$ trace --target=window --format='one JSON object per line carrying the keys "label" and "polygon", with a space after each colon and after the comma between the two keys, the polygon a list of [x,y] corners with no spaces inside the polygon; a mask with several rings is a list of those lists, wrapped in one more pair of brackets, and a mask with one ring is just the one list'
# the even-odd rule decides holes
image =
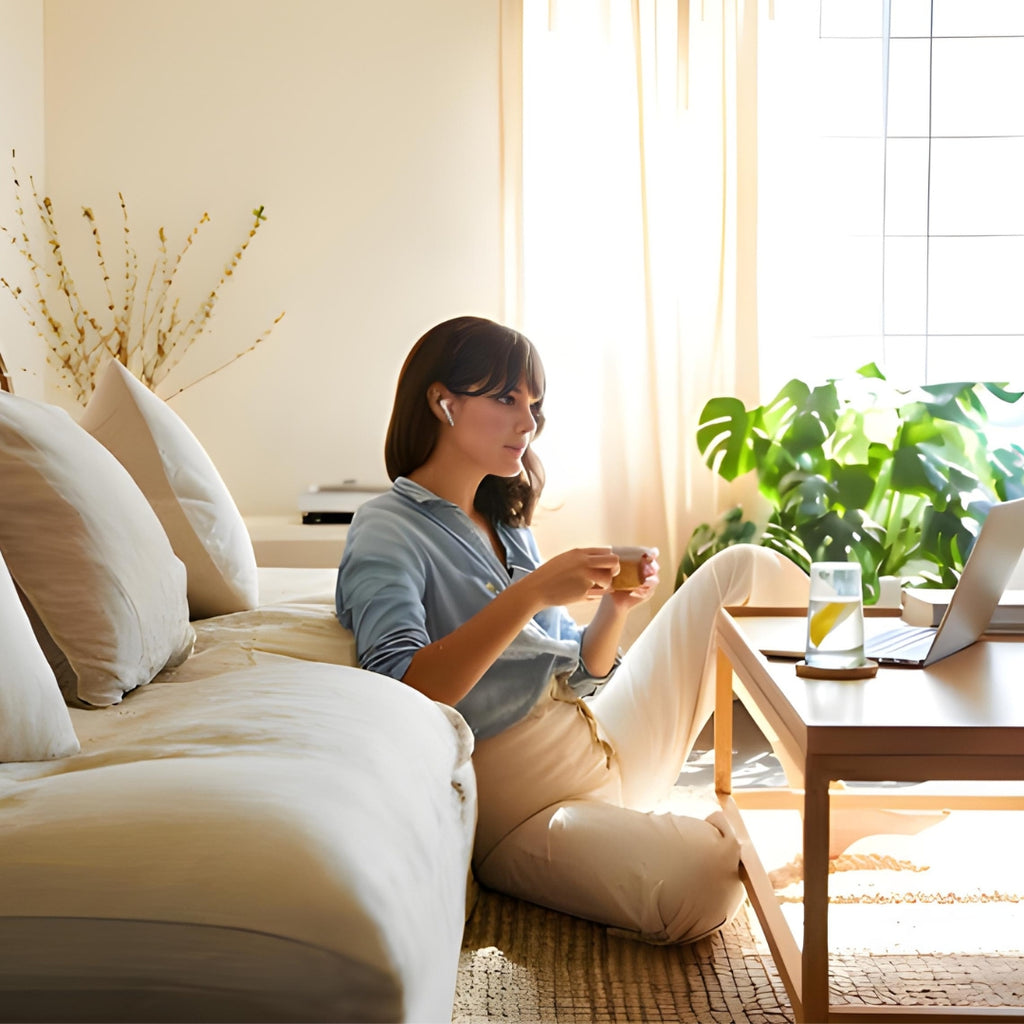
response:
{"label": "window", "polygon": [[849,372],[873,359],[893,381],[915,384],[964,379],[1003,380],[1024,387],[1024,4],[1017,0],[774,0],[773,18],[762,20],[759,44],[759,322],[763,394],[770,395],[792,375],[815,381]]}

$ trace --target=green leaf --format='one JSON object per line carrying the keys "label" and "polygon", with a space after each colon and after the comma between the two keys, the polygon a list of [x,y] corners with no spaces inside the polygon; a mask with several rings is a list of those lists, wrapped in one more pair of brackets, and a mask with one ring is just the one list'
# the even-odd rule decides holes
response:
{"label": "green leaf", "polygon": [[767,435],[774,440],[783,436],[789,425],[797,414],[804,406],[810,394],[810,388],[800,380],[792,379],[783,386],[772,400],[762,407],[762,417]]}
{"label": "green leaf", "polygon": [[697,432],[697,445],[707,465],[725,479],[730,481],[754,468],[751,436],[757,416],[748,412],[740,400],[731,396],[709,400],[702,411]]}
{"label": "green leaf", "polygon": [[724,513],[714,524],[700,524],[692,533],[677,572],[675,583],[676,590],[686,578],[715,554],[729,546],[739,543],[756,543],[757,528],[755,523],[743,519],[741,507],[737,506]]}
{"label": "green leaf", "polygon": [[1001,501],[1024,497],[1024,448],[1018,445],[1013,445],[1008,448],[1000,448],[990,453],[990,464],[993,470],[995,492]]}
{"label": "green leaf", "polygon": [[1000,399],[1010,404],[1014,403],[1024,395],[1024,392],[1010,391],[1006,390],[1006,383],[998,383],[990,382],[982,385],[988,392]]}
{"label": "green leaf", "polygon": [[970,523],[964,520],[952,509],[942,510],[931,510],[925,515],[922,548],[925,557],[937,568],[936,577],[944,587],[955,587],[967,557],[976,539],[976,532],[984,518],[984,513],[979,521]]}
{"label": "green leaf", "polygon": [[762,545],[776,551],[789,559],[805,571],[809,573],[811,559],[801,541],[799,536],[775,523],[769,523],[765,529],[761,540]]}
{"label": "green leaf", "polygon": [[861,367],[856,371],[858,375],[867,378],[872,378],[886,380],[885,376],[873,361]]}
{"label": "green leaf", "polygon": [[[972,431],[978,426],[977,419],[968,414],[967,409],[972,408],[976,413],[983,410],[972,384],[955,383],[942,385],[927,386],[920,389],[926,398],[917,404],[932,418],[960,424]],[[905,415],[913,419],[915,412],[908,411]]]}
{"label": "green leaf", "polygon": [[862,509],[868,507],[874,493],[876,484],[876,474],[868,464],[857,464],[855,465],[835,465],[833,470],[834,492],[836,502],[848,509]]}
{"label": "green leaf", "polygon": [[913,445],[896,450],[893,460],[892,486],[901,491],[913,494],[932,494],[940,497],[945,501],[949,495],[943,468],[925,446]]}
{"label": "green leaf", "polygon": [[[821,449],[826,439],[835,431],[839,410],[839,403],[835,386],[831,381],[810,391],[804,383],[793,380],[786,385],[769,408],[780,416],[780,426],[784,421],[787,427],[779,440],[791,455]],[[765,420],[769,424],[769,416],[766,412]]]}

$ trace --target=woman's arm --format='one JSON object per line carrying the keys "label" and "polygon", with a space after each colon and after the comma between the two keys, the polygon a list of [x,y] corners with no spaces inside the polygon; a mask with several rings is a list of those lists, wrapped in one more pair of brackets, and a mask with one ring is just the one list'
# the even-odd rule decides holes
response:
{"label": "woman's arm", "polygon": [[568,551],[548,561],[504,590],[480,611],[446,636],[421,648],[413,657],[402,680],[432,699],[454,706],[466,695],[538,611],[546,607],[571,603],[595,594],[595,585],[606,589],[618,565],[618,557],[608,548],[587,548]]}
{"label": "woman's arm", "polygon": [[657,560],[653,556],[644,558],[641,564],[641,586],[629,591],[615,591],[605,594],[592,620],[584,632],[581,644],[581,658],[589,673],[596,677],[602,677],[612,670],[617,656],[623,628],[627,617],[632,608],[651,597],[659,581]]}

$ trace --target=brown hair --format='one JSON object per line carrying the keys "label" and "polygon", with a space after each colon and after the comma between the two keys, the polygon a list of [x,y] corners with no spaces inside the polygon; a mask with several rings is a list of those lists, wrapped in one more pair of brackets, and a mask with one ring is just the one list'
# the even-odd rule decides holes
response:
{"label": "brown hair", "polygon": [[[441,425],[428,405],[427,390],[433,383],[441,383],[453,393],[472,396],[506,394],[518,387],[523,378],[532,394],[538,397],[534,412],[539,435],[544,422],[541,406],[545,385],[543,366],[534,346],[525,336],[512,329],[483,318],[466,316],[448,320],[430,329],[415,344],[401,368],[385,445],[385,465],[391,481],[410,474],[427,460],[434,448]],[[474,499],[475,508],[492,521],[517,526],[529,524],[545,480],[541,463],[531,447],[523,455],[523,472],[513,479],[487,475],[479,486]]]}

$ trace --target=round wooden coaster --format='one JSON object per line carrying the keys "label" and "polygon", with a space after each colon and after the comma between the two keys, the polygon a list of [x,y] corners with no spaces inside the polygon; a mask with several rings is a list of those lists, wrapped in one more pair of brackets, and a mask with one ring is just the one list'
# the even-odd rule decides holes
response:
{"label": "round wooden coaster", "polygon": [[848,680],[872,678],[876,675],[878,668],[878,663],[868,660],[859,666],[842,669],[833,669],[811,666],[802,661],[796,663],[796,674],[804,678],[827,679],[839,679]]}

